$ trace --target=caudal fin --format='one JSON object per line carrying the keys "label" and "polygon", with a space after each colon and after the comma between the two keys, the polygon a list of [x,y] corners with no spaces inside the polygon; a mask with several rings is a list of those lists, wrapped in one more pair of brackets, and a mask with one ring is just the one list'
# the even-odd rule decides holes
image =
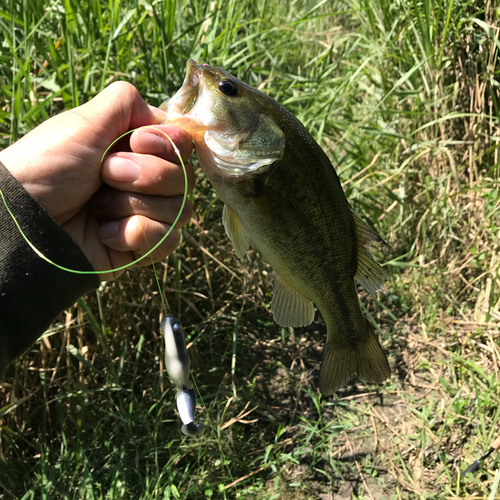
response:
{"label": "caudal fin", "polygon": [[321,368],[319,386],[321,393],[326,396],[331,395],[345,385],[354,374],[368,382],[377,383],[381,383],[390,377],[391,371],[386,357],[377,339],[370,323],[366,320],[365,335],[365,340],[361,342],[355,347],[350,347],[338,346],[327,341],[323,360]]}

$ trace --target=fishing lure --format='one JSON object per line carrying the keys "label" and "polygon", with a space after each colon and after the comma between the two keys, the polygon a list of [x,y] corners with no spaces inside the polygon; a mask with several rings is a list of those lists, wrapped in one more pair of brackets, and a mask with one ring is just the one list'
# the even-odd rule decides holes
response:
{"label": "fishing lure", "polygon": [[185,335],[179,322],[173,315],[167,315],[161,321],[160,328],[165,340],[165,366],[169,376],[172,381],[178,388],[176,399],[177,406],[179,414],[183,423],[181,430],[186,436],[200,435],[204,430],[204,424],[194,424],[194,414],[196,406],[196,397],[193,384],[189,379],[190,371],[190,359],[186,348],[185,339]]}

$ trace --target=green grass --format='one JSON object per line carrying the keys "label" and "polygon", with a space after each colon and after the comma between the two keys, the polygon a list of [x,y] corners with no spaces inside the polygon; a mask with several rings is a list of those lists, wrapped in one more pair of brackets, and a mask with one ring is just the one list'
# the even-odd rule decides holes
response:
{"label": "green grass", "polygon": [[276,326],[270,312],[270,270],[253,249],[241,263],[236,258],[221,226],[221,203],[199,170],[194,196],[195,214],[178,251],[156,269],[168,309],[181,320],[192,344],[193,371],[202,401],[198,420],[206,422],[207,432],[197,440],[183,437],[175,409],[175,391],[162,369],[163,344],[158,330],[162,301],[152,269],[131,270],[115,283],[108,283],[63,314],[49,332],[9,370],[7,380],[0,385],[0,498],[165,499],[221,498],[304,499],[401,499],[500,498],[493,482],[500,456],[493,454],[476,474],[461,480],[458,473],[483,454],[500,431],[499,264],[499,56],[498,9],[482,2],[414,0],[312,1],[263,0],[216,2],[194,1],[134,2],[6,0],[0,7],[0,147],[5,147],[53,114],[87,101],[114,80],[130,80],[151,104],[157,105],[180,86],[188,57],[222,67],[279,100],[298,116],[331,157],[355,212],[372,223],[393,249],[375,249],[377,260],[387,262],[393,280],[378,297],[360,294],[368,315],[376,322],[395,374],[380,388],[356,382],[331,399],[318,397],[317,378],[325,336],[323,320],[294,331]]}

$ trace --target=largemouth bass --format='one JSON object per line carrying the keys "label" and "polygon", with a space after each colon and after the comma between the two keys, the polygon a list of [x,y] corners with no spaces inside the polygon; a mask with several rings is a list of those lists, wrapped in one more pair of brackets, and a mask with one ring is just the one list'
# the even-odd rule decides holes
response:
{"label": "largemouth bass", "polygon": [[368,381],[381,383],[390,376],[389,364],[371,326],[360,309],[355,279],[372,293],[383,287],[383,281],[389,279],[388,272],[372,259],[368,247],[374,242],[385,243],[379,235],[353,214],[347,201],[338,177],[328,157],[296,117],[267,95],[240,81],[222,69],[198,64],[189,59],[185,79],[180,90],[160,107],[167,113],[164,122],[179,126],[192,134],[201,166],[224,203],[223,224],[238,257],[243,257],[251,241],[274,270],[273,298],[271,306],[274,320],[284,327],[308,326],[314,320],[314,303],[320,311],[327,325],[327,338],[320,375],[319,388],[324,395],[331,395],[346,383],[355,374]]}

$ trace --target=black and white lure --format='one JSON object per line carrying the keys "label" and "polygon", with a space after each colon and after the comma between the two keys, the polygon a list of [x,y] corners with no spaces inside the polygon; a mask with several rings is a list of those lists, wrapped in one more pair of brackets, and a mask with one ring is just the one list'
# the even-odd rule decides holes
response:
{"label": "black and white lure", "polygon": [[189,380],[190,370],[190,358],[186,348],[185,339],[185,335],[179,322],[173,315],[166,315],[161,322],[160,327],[165,340],[165,367],[170,378],[178,388],[176,400],[179,414],[183,423],[181,430],[186,436],[200,435],[204,430],[204,424],[194,424],[194,414],[196,406],[196,398],[193,383]]}

